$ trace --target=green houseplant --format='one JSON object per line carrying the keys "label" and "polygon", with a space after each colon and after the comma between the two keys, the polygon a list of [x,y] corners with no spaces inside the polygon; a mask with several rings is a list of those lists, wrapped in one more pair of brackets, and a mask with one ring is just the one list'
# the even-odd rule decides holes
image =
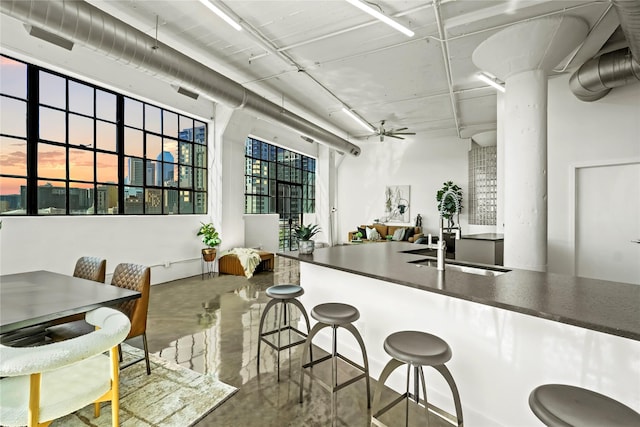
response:
{"label": "green houseplant", "polygon": [[448,220],[448,227],[452,228],[455,224],[453,217],[461,211],[462,207],[462,189],[451,181],[446,181],[441,189],[437,191],[436,198],[438,211],[442,217]]}
{"label": "green houseplant", "polygon": [[298,240],[299,246],[299,254],[309,254],[313,253],[314,248],[315,244],[311,239],[317,234],[321,232],[321,228],[316,224],[310,224],[306,225],[298,225],[293,228],[293,233]]}
{"label": "green houseplant", "polygon": [[202,254],[205,261],[211,261],[215,260],[217,251],[215,247],[221,243],[221,238],[220,240],[219,234],[212,223],[201,223],[201,226],[197,233],[197,236],[201,236],[202,242],[208,247],[202,249]]}

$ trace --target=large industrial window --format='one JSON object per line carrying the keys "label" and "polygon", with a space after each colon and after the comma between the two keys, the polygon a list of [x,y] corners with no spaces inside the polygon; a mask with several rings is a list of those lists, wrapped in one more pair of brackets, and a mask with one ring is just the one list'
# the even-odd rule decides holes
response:
{"label": "large industrial window", "polygon": [[315,159],[300,154],[253,138],[248,137],[246,141],[245,162],[245,213],[252,214],[278,213],[280,225],[279,236],[281,250],[297,249],[297,241],[292,236],[291,232],[294,227],[302,222],[302,213],[313,213],[315,209]]}
{"label": "large industrial window", "polygon": [[104,214],[195,214],[207,213],[207,125],[192,118],[23,62],[0,56],[0,92],[2,116],[0,131],[0,215],[81,215]]}

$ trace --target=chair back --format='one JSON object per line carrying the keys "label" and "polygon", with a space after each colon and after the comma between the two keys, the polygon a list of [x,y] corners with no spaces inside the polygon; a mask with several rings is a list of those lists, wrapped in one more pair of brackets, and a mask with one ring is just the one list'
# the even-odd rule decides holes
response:
{"label": "chair back", "polygon": [[[117,346],[124,340],[130,329],[130,322],[126,315],[114,309],[102,307],[87,313],[86,318],[89,323],[99,328],[92,332],[71,339],[34,347],[7,347],[0,344],[0,425],[48,425],[49,421],[65,416],[90,404],[110,399],[114,408],[118,408],[118,369]],[[116,417],[112,425],[117,427],[117,412],[112,411],[112,417]],[[103,355],[104,351],[109,351],[109,357]]]}
{"label": "chair back", "polygon": [[81,278],[103,283],[105,282],[106,260],[96,257],[82,256],[76,263],[73,275],[75,277]]}
{"label": "chair back", "polygon": [[150,268],[145,266],[128,263],[122,263],[117,265],[112,278],[111,284],[123,288],[139,292],[141,293],[141,297],[137,299],[126,301],[116,307],[128,316],[131,322],[131,330],[128,335],[127,339],[141,335],[146,332],[146,327],[150,288]]}

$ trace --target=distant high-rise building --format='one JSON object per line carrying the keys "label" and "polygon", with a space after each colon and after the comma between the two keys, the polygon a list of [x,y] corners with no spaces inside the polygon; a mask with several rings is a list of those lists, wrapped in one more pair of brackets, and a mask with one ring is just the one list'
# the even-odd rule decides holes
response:
{"label": "distant high-rise building", "polygon": [[128,175],[124,178],[126,179],[125,183],[128,185],[139,186],[144,186],[144,175],[143,160],[138,158],[128,158]]}
{"label": "distant high-rise building", "polygon": [[179,132],[179,138],[184,140],[193,141],[200,144],[206,144],[206,137],[205,126],[200,126],[195,128],[186,128],[180,131]]}
{"label": "distant high-rise building", "polygon": [[155,178],[156,174],[156,165],[153,161],[147,160],[146,165],[146,184],[148,185],[152,185],[156,182]]}
{"label": "distant high-rise building", "polygon": [[163,185],[163,182],[173,182],[175,178],[174,177],[174,157],[170,152],[164,151],[157,156],[158,163],[159,161],[158,170],[156,174],[156,185],[161,186]]}

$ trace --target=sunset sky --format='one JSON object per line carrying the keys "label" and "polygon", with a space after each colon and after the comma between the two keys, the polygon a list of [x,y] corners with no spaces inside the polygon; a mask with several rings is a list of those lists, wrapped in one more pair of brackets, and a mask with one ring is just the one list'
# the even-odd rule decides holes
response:
{"label": "sunset sky", "polygon": [[[78,149],[71,148],[69,154],[69,179],[76,180],[106,182],[117,182],[116,127],[116,95],[70,80],[68,89],[69,129],[66,128],[66,113],[50,107],[66,109],[66,78],[40,71],[40,118],[39,135],[41,139],[63,143],[67,141]],[[0,137],[0,173],[26,176],[26,141],[22,138],[26,138],[26,102],[2,96],[0,102],[0,124],[2,132],[15,137]],[[192,119],[125,97],[125,124],[178,138],[179,129],[192,128],[195,123]],[[66,179],[66,155],[64,147],[41,143],[38,147],[38,176],[44,183],[48,179]],[[0,56],[0,92],[24,99],[26,95],[26,65]],[[164,151],[170,152],[175,160],[179,159],[178,140],[148,134],[147,139],[147,158],[154,160]],[[144,149],[142,130],[125,127],[125,155],[143,157]],[[25,185],[25,179],[0,177],[0,194],[19,194],[21,185]],[[99,152],[96,157],[96,177],[94,177],[94,152],[79,147],[94,148],[109,151],[113,154]],[[79,113],[94,117],[94,95],[95,99],[95,115],[99,120],[75,114]],[[94,141],[94,122],[96,127],[96,137]]]}

